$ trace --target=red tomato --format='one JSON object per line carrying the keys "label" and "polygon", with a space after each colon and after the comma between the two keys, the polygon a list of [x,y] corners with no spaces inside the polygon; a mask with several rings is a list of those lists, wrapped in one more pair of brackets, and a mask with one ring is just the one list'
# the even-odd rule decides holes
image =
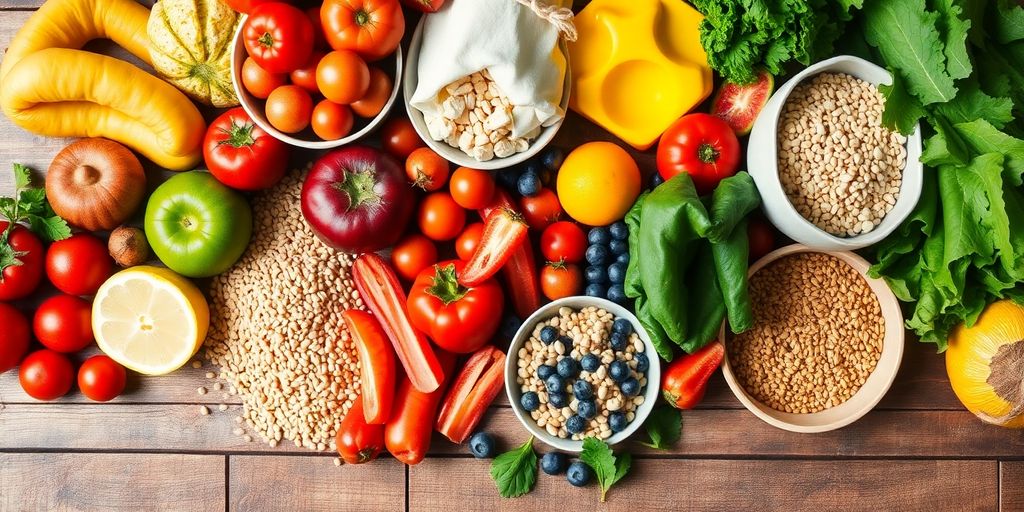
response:
{"label": "red tomato", "polygon": [[455,239],[465,227],[466,213],[446,192],[434,192],[423,199],[420,205],[418,219],[420,231],[429,238],[436,241],[445,241]]}
{"label": "red tomato", "polygon": [[212,174],[221,182],[230,187],[241,190],[257,190],[269,188],[276,184],[287,171],[289,152],[286,144],[270,135],[252,121],[249,115],[239,106],[222,114],[211,123],[206,133],[203,146],[205,163]]}
{"label": "red tomato", "polygon": [[0,302],[0,325],[3,331],[3,336],[0,336],[0,374],[18,365],[28,348],[30,340],[30,330],[29,323],[23,314],[12,306]]}
{"label": "red tomato", "polygon": [[775,234],[774,229],[770,224],[760,217],[754,216],[749,219],[748,224],[749,261],[753,262],[768,254],[774,249],[775,243]]}
{"label": "red tomato", "polygon": [[540,239],[540,245],[541,251],[546,260],[555,262],[562,261],[569,263],[578,263],[583,260],[588,245],[586,236],[581,228],[575,223],[568,221],[559,221],[548,226],[543,232]]}
{"label": "red tomato", "polygon": [[425,269],[437,262],[438,254],[437,248],[431,240],[420,234],[409,234],[393,247],[391,258],[394,266],[399,276],[408,281],[413,281]]}
{"label": "red tomato", "polygon": [[468,209],[480,209],[489,205],[494,195],[495,183],[491,173],[484,171],[463,167],[458,167],[451,177],[450,184],[450,191],[453,198],[461,207]]}
{"label": "red tomato", "polygon": [[31,353],[22,361],[19,372],[19,381],[24,391],[32,397],[38,400],[54,400],[68,393],[72,386],[74,379],[74,369],[67,357],[51,350],[44,349]]}
{"label": "red tomato", "polygon": [[370,85],[370,75],[368,67],[363,59],[353,51],[343,50],[336,50],[325,55],[320,61],[316,69],[316,81],[320,92],[328,99],[336,103],[348,105],[362,98],[368,90]]}
{"label": "red tomato", "polygon": [[91,323],[91,307],[90,303],[81,298],[69,295],[57,295],[48,299],[41,304],[35,313],[33,325],[36,338],[46,347],[57,352],[70,353],[79,351],[91,344],[94,338]]}
{"label": "red tomato", "polygon": [[313,109],[311,123],[312,129],[317,136],[325,140],[337,140],[346,136],[351,132],[354,121],[351,109],[346,105],[341,105],[326,99],[318,103]]}
{"label": "red tomato", "polygon": [[406,117],[397,117],[389,120],[381,129],[381,134],[382,148],[390,154],[401,160],[407,159],[412,152],[419,148],[426,146],[425,142],[420,138],[412,124]]}
{"label": "red tomato", "polygon": [[661,137],[657,150],[657,165],[659,173],[666,181],[684,171],[690,175],[699,194],[703,195],[712,192],[721,180],[735,174],[741,160],[741,148],[735,133],[726,121],[714,115],[702,113],[687,114],[675,121]]}
{"label": "red tomato", "polygon": [[484,223],[479,222],[468,225],[458,237],[455,243],[455,247],[456,253],[461,260],[468,261],[473,255],[480,243],[484,229]]}
{"label": "red tomato", "polygon": [[398,0],[326,0],[321,9],[321,19],[328,42],[334,50],[349,50],[357,52],[365,59],[370,61],[377,60],[393,53],[400,43],[405,31],[405,19]]}
{"label": "red tomato", "polygon": [[257,6],[266,3],[281,0],[225,0],[225,3],[231,8],[240,13],[249,13]]}
{"label": "red tomato", "polygon": [[107,244],[95,236],[82,232],[52,244],[46,254],[46,272],[49,279],[59,290],[70,295],[85,296],[94,295],[99,288],[114,272],[114,263],[109,255]]}
{"label": "red tomato", "polygon": [[313,25],[303,11],[291,5],[281,2],[270,2],[254,7],[246,20],[243,30],[243,39],[245,47],[251,57],[264,69],[272,73],[288,73],[307,63],[313,48],[314,36]]}
{"label": "red tomato", "polygon": [[369,68],[370,76],[370,82],[369,87],[363,97],[351,104],[353,111],[358,115],[365,118],[373,118],[380,114],[383,110],[391,96],[393,88],[393,83],[390,77],[383,71],[375,67]]}
{"label": "red tomato", "polygon": [[[15,259],[21,264],[4,267],[0,267],[0,301],[9,301],[23,298],[33,293],[38,287],[43,274],[45,252],[42,244],[38,237],[23,226],[18,225],[13,228],[9,234],[8,243],[15,253],[24,253]],[[0,233],[5,232],[10,224],[5,221],[0,221]]]}
{"label": "red tomato", "polygon": [[409,294],[407,302],[410,318],[413,326],[427,334],[436,345],[447,351],[460,354],[474,352],[489,342],[499,326],[504,305],[504,297],[500,285],[492,278],[471,288],[464,287],[459,284],[456,276],[467,264],[462,261],[446,261],[423,270],[416,279]]}
{"label": "red tomato", "polygon": [[84,362],[79,369],[78,376],[78,385],[83,394],[91,400],[99,402],[107,402],[119,396],[125,389],[127,374],[126,369],[106,355],[97,355],[91,357]]}
{"label": "red tomato", "polygon": [[289,76],[291,83],[301,87],[314,95],[320,93],[316,79],[316,74],[319,63],[326,54],[324,52],[314,51],[303,66],[290,72]]}
{"label": "red tomato", "polygon": [[312,23],[314,34],[314,47],[317,49],[329,49],[320,15],[321,6],[317,6],[306,8],[305,13]]}
{"label": "red tomato", "polygon": [[437,12],[442,7],[446,0],[401,0],[405,5],[409,7],[425,13],[430,13]]}
{"label": "red tomato", "polygon": [[450,170],[449,162],[429,148],[424,147],[413,150],[406,160],[405,168],[407,177],[413,185],[427,191],[436,191],[441,189],[448,179]]}
{"label": "red tomato", "polygon": [[544,295],[550,300],[554,300],[579,294],[583,287],[583,279],[582,274],[578,266],[574,264],[553,263],[549,262],[542,270],[541,275],[541,288]]}
{"label": "red tomato", "polygon": [[261,99],[265,99],[270,95],[272,91],[279,87],[287,84],[288,80],[288,74],[277,74],[271,73],[259,66],[253,58],[247,57],[243,64],[241,72],[241,77],[242,83],[246,90],[255,97]]}
{"label": "red tomato", "polygon": [[265,107],[267,120],[277,129],[286,133],[296,133],[302,131],[310,124],[313,107],[312,99],[307,91],[300,87],[293,85],[287,85],[275,89],[268,98]]}
{"label": "red tomato", "polygon": [[553,222],[558,221],[562,214],[562,208],[555,192],[548,188],[542,188],[539,193],[534,196],[530,197],[525,196],[520,199],[520,206],[524,217],[531,229],[538,231],[542,231]]}
{"label": "red tomato", "polygon": [[374,460],[385,447],[384,436],[385,428],[384,424],[370,424],[365,420],[363,403],[361,399],[356,399],[352,404],[337,431],[336,438],[336,446],[340,457],[348,464],[361,464]]}

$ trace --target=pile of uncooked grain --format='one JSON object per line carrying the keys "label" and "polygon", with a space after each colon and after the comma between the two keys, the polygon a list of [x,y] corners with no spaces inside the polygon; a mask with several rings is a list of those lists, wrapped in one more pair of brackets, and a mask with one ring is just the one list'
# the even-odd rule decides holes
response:
{"label": "pile of uncooked grain", "polygon": [[300,207],[300,195],[305,172],[292,172],[273,189],[256,196],[253,202],[254,236],[245,254],[229,271],[215,278],[211,286],[211,327],[206,343],[206,357],[221,368],[220,377],[230,383],[243,401],[243,416],[249,427],[273,446],[286,440],[298,446],[322,451],[333,448],[336,429],[358,393],[358,359],[340,315],[344,310],[364,307],[350,278],[351,256],[329,248],[320,242],[304,221]]}

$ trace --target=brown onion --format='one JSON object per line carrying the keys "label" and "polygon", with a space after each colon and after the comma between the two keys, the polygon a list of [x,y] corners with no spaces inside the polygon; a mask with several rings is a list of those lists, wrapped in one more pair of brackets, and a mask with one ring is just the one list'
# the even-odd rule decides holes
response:
{"label": "brown onion", "polygon": [[139,161],[131,151],[117,142],[100,138],[90,138],[76,141],[62,150],[53,160],[46,175],[45,186],[48,199],[55,212],[71,224],[90,231],[109,230],[128,220],[137,209],[145,195],[146,183],[145,173]]}

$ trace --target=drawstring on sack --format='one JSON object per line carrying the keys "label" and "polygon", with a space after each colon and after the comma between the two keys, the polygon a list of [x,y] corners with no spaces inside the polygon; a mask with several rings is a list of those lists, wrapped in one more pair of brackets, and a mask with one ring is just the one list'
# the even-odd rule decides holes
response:
{"label": "drawstring on sack", "polygon": [[552,5],[535,0],[515,0],[519,3],[530,8],[536,14],[541,18],[551,23],[562,36],[569,42],[575,42],[578,38],[578,34],[573,21],[574,15],[571,9]]}

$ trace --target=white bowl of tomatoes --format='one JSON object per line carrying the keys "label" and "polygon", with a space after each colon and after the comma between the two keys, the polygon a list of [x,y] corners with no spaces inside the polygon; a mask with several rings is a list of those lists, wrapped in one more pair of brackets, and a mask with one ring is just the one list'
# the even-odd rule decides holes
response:
{"label": "white bowl of tomatoes", "polygon": [[328,0],[321,6],[303,10],[280,1],[258,5],[242,20],[234,36],[231,60],[233,86],[241,105],[257,125],[276,138],[294,146],[310,149],[329,149],[356,141],[370,133],[386,118],[398,95],[403,67],[403,56],[400,43],[405,27],[404,16],[398,3],[372,13],[374,23],[359,25],[351,22],[357,14],[350,11],[349,3],[339,0]]}

